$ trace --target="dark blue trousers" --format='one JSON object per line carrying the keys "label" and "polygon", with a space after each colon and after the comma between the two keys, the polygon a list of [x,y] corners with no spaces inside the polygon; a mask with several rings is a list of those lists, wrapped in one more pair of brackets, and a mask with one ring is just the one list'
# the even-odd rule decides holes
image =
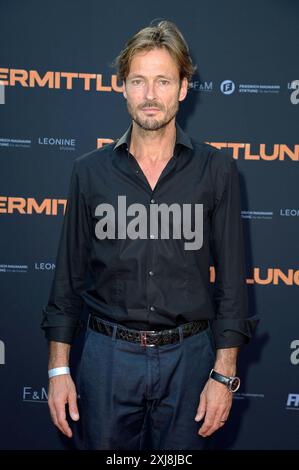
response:
{"label": "dark blue trousers", "polygon": [[88,328],[80,366],[77,386],[80,417],[78,424],[81,428],[84,449],[101,450],[193,450],[207,448],[209,439],[198,436],[198,430],[201,424],[194,420],[199,402],[201,392],[207,380],[215,358],[215,349],[211,329],[210,328],[184,339],[180,331],[180,342],[161,346],[144,346],[115,338],[115,329],[112,337],[101,334]]}

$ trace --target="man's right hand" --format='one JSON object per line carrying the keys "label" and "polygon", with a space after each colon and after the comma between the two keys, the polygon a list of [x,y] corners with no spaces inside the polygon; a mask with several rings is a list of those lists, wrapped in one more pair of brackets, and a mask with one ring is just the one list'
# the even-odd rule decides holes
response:
{"label": "man's right hand", "polygon": [[66,405],[68,405],[68,411],[72,420],[76,421],[79,420],[79,414],[77,404],[77,396],[75,384],[69,374],[55,376],[49,379],[48,398],[48,403],[52,420],[53,422],[63,434],[70,438],[73,436],[72,431],[66,418]]}

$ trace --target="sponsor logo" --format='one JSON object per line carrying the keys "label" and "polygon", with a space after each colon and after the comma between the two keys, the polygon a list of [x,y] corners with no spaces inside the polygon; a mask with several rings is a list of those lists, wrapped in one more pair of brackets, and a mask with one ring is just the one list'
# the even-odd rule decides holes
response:
{"label": "sponsor logo", "polygon": [[7,138],[4,137],[0,138],[0,147],[4,147],[9,148],[13,147],[14,148],[31,148],[31,140],[29,139],[19,139]]}
{"label": "sponsor logo", "polygon": [[17,213],[22,215],[27,214],[31,215],[33,214],[37,214],[56,216],[61,213],[64,214],[66,209],[67,201],[66,199],[53,199],[47,198],[39,202],[34,198],[27,198],[8,196],[0,196],[0,213],[6,214],[10,214]]}
{"label": "sponsor logo", "polygon": [[4,83],[0,80],[0,104],[5,104],[5,87]]}
{"label": "sponsor logo", "polygon": [[291,94],[290,95],[290,99],[291,103],[295,105],[299,103],[299,80],[294,80],[290,83],[288,83],[288,89],[293,90]]}
{"label": "sponsor logo", "polygon": [[245,393],[237,392],[233,394],[233,398],[239,400],[247,398],[253,399],[260,398],[265,398],[265,396],[264,394],[250,393]]}
{"label": "sponsor logo", "polygon": [[299,394],[289,393],[288,396],[286,405],[286,409],[291,410],[299,410]]}
{"label": "sponsor logo", "polygon": [[29,386],[24,386],[22,392],[22,401],[24,402],[47,403],[48,399],[47,391],[45,387],[41,387],[41,388],[37,390]]}
{"label": "sponsor logo", "polygon": [[235,84],[233,81],[229,80],[224,80],[220,85],[220,89],[223,94],[228,95],[232,94],[235,90]]}
{"label": "sponsor logo", "polygon": [[[241,213],[241,217],[244,219],[272,219],[274,215],[273,211],[249,211],[242,210]],[[279,211],[279,216],[284,217],[298,217],[299,215],[299,209],[281,208]]]}
{"label": "sponsor logo", "polygon": [[[28,265],[6,264],[0,264],[0,273],[26,273],[30,270]],[[55,264],[50,262],[36,262],[34,263],[34,267],[33,269],[40,271],[51,271],[55,270]]]}
{"label": "sponsor logo", "polygon": [[280,85],[272,85],[252,84],[239,84],[239,90],[238,88],[239,93],[248,93],[252,94],[263,93],[279,93],[280,91]]}
{"label": "sponsor logo", "polygon": [[220,87],[221,92],[226,95],[231,95],[236,89],[238,93],[256,94],[261,93],[276,93],[276,94],[280,92],[280,85],[266,84],[239,84],[237,88],[236,85],[232,80],[225,80],[221,82]]}
{"label": "sponsor logo", "polygon": [[299,161],[299,143],[292,146],[289,146],[285,144],[267,144],[263,143],[259,144],[243,143],[214,142],[205,142],[219,149],[225,148],[232,149],[232,154],[233,158],[237,159],[256,161],[260,160],[271,161],[277,160],[281,161],[288,160],[295,161]]}
{"label": "sponsor logo", "polygon": [[296,285],[297,287],[299,284],[299,270],[292,269],[288,269],[284,271],[280,269],[276,268],[270,268],[264,269],[257,267],[253,267],[252,277],[247,279],[247,284],[274,285],[284,284],[290,286]]}
{"label": "sponsor logo", "polygon": [[[299,285],[299,270],[289,269],[283,271],[277,268],[268,268],[266,269],[258,267],[252,267],[252,275],[246,279],[246,283],[252,285],[250,284],[269,285],[274,285],[274,286],[283,284],[289,286]],[[215,282],[216,276],[215,266],[210,266],[210,282]]]}
{"label": "sponsor logo", "polygon": [[[259,144],[229,142],[215,142],[205,141],[205,143],[209,144],[219,149],[231,149],[233,158],[237,160],[256,161],[260,160],[269,161],[273,161],[277,160],[282,161],[299,161],[299,144],[295,144],[291,146],[284,144],[267,144],[263,143]],[[114,140],[110,138],[97,138],[97,148],[100,148],[107,144],[114,142]]]}
{"label": "sponsor logo", "polygon": [[35,270],[44,271],[50,271],[55,270],[55,266],[56,267],[54,263],[46,262],[35,262],[34,267]]}
{"label": "sponsor logo", "polygon": [[273,211],[241,211],[241,218],[246,219],[272,219],[273,215]]}
{"label": "sponsor logo", "polygon": [[212,92],[213,90],[213,83],[211,80],[210,82],[204,81],[203,82],[199,81],[190,81],[188,86],[189,90],[201,92]]}
{"label": "sponsor logo", "polygon": [[28,271],[28,265],[24,265],[8,264],[0,264],[0,273],[7,273],[11,272],[16,273],[27,273]]}
{"label": "sponsor logo", "polygon": [[117,75],[112,75],[107,78],[101,74],[91,73],[68,72],[54,71],[39,72],[36,70],[30,70],[7,68],[0,68],[0,81],[6,86],[18,86],[26,88],[34,88],[36,87],[54,89],[60,89],[73,90],[74,88],[78,89],[78,87],[84,91],[110,92],[114,91],[114,92],[122,93],[122,86],[117,83]]}
{"label": "sponsor logo", "polygon": [[108,144],[114,142],[114,140],[113,139],[105,138],[98,138],[97,141],[97,148],[101,148],[106,144]]}
{"label": "sponsor logo", "polygon": [[292,365],[298,365],[299,363],[299,340],[296,339],[292,341],[290,345],[290,348],[292,351],[290,355],[290,361]]}
{"label": "sponsor logo", "polygon": [[65,150],[72,151],[76,150],[76,139],[71,138],[69,139],[64,138],[46,137],[39,137],[38,140],[38,144],[55,148],[55,150],[56,150],[58,146],[60,150]]}
{"label": "sponsor logo", "polygon": [[296,217],[299,216],[299,209],[289,209],[284,208],[286,209],[280,209],[280,216],[292,217]]}
{"label": "sponsor logo", "polygon": [[4,365],[5,363],[5,345],[4,341],[0,340],[0,365]]}

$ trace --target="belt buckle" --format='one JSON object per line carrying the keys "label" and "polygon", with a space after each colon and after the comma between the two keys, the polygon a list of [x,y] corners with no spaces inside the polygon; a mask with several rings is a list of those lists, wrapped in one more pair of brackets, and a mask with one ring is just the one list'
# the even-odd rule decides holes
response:
{"label": "belt buckle", "polygon": [[146,347],[153,347],[156,345],[152,344],[148,344],[147,341],[147,333],[153,333],[156,331],[140,331],[140,342],[141,346]]}
{"label": "belt buckle", "polygon": [[142,331],[140,334],[140,338],[141,346],[147,346],[147,337],[146,332]]}

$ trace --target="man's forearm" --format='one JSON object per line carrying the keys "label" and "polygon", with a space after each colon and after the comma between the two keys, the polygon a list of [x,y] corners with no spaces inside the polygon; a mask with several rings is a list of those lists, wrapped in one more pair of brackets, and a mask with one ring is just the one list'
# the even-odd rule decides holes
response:
{"label": "man's forearm", "polygon": [[232,347],[234,348],[218,349],[216,351],[216,358],[214,368],[216,371],[224,375],[230,376],[234,376],[236,374],[237,358],[239,347]]}
{"label": "man's forearm", "polygon": [[71,345],[70,344],[62,343],[63,342],[50,341],[49,346],[49,369],[57,367],[69,366],[69,357]]}

